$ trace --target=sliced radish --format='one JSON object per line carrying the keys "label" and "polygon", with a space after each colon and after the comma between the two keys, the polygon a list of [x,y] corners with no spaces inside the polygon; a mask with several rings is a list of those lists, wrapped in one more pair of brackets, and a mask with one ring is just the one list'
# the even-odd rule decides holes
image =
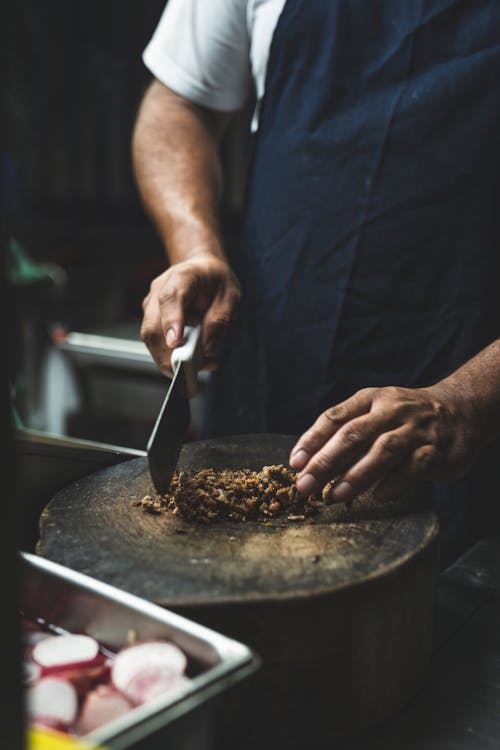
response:
{"label": "sliced radish", "polygon": [[64,665],[81,665],[95,659],[99,652],[99,647],[97,642],[91,637],[84,635],[80,635],[68,634],[46,639],[41,641],[36,644],[33,650],[33,659],[41,666],[45,668]]}
{"label": "sliced radish", "polygon": [[132,678],[126,687],[125,692],[131,701],[136,704],[143,704],[158,698],[173,694],[179,691],[191,681],[182,675],[161,671],[156,667],[148,667]]}
{"label": "sliced radish", "polygon": [[110,678],[110,663],[103,655],[99,654],[94,660],[81,664],[59,665],[40,669],[42,677],[51,676],[56,676],[72,683],[80,697],[84,697],[86,693],[100,683],[108,682]]}
{"label": "sliced radish", "polygon": [[83,672],[85,671],[103,667],[107,664],[108,660],[104,655],[99,653],[95,658],[89,660],[65,662],[60,662],[47,666],[42,666],[42,676],[64,676],[65,680],[67,678],[66,674],[74,671]]}
{"label": "sliced radish", "polygon": [[81,735],[87,734],[130,711],[132,706],[126,697],[111,687],[106,685],[102,685],[88,693],[83,704],[77,727],[77,733]]}
{"label": "sliced radish", "polygon": [[27,713],[33,722],[49,726],[68,727],[77,719],[78,701],[75,689],[68,681],[53,677],[49,677],[41,680],[27,690]]}
{"label": "sliced radish", "polygon": [[186,656],[178,647],[171,643],[161,642],[146,642],[123,649],[115,658],[112,665],[112,681],[116,688],[122,692],[135,702],[140,703],[144,702],[144,693],[149,693],[149,688],[144,687],[150,683],[153,692],[161,689],[164,693],[168,690],[173,678],[181,676],[184,672],[187,662]]}
{"label": "sliced radish", "polygon": [[44,633],[40,631],[30,631],[27,635],[24,640],[24,659],[27,661],[33,661],[33,652],[36,645],[40,642],[49,638],[55,637],[50,634]]}

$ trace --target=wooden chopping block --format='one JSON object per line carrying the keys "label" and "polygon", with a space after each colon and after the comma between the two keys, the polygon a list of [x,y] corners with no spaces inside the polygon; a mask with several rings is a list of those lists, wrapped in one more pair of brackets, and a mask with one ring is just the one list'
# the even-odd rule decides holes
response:
{"label": "wooden chopping block", "polygon": [[[429,500],[417,495],[389,506],[361,500],[349,509],[342,505],[325,508],[315,522],[294,523],[277,519],[270,527],[254,521],[243,524],[222,523],[209,527],[191,525],[174,516],[151,517],[130,503],[151,491],[146,461],[142,457],[94,474],[57,493],[42,515],[39,554],[167,607],[252,646],[263,658],[263,668],[253,681],[228,698],[221,708],[217,747],[279,748],[311,747],[374,725],[406,702],[420,687],[429,666],[437,569],[437,520]],[[285,463],[294,438],[272,435],[250,436],[188,444],[181,454],[180,469],[261,468],[264,464]]]}

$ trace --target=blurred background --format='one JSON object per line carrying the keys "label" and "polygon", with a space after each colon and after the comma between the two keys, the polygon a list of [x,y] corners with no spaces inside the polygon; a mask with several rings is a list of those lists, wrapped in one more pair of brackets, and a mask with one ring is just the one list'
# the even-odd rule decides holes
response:
{"label": "blurred background", "polygon": [[[11,388],[16,424],[29,429],[143,449],[167,386],[139,339],[141,303],[153,277],[166,268],[163,248],[139,201],[131,169],[130,140],[138,105],[151,77],[140,58],[166,4],[161,0],[8,0],[3,8],[2,53],[3,86],[2,105],[3,140],[2,145],[3,242],[6,255],[12,324]],[[238,226],[249,147],[247,123],[248,111],[239,116],[222,144],[225,181],[222,222],[229,252]],[[201,402],[195,407],[194,436]]]}
{"label": "blurred background", "polygon": [[[3,670],[10,697],[0,712],[3,744],[16,750],[24,746],[21,695],[21,649],[18,618],[20,579],[16,550],[35,551],[40,512],[59,488],[99,469],[134,456],[135,449],[144,450],[169,382],[158,372],[140,338],[141,303],[154,276],[166,269],[164,249],[141,206],[131,170],[130,141],[137,111],[150,77],[140,58],[164,8],[166,0],[4,0],[0,3],[1,109],[1,228],[0,309],[2,318],[0,364],[0,466],[3,516],[0,528],[0,566],[4,608],[3,630],[9,646]],[[248,151],[247,122],[250,115],[245,111],[229,131],[222,148],[225,177],[222,224],[229,252],[239,221]],[[196,437],[203,401],[203,379],[201,393],[193,409],[192,439]]]}

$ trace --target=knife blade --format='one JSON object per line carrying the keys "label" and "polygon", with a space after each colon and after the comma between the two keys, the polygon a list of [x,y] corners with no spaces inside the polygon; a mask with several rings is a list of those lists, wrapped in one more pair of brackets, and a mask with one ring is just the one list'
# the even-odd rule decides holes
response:
{"label": "knife blade", "polygon": [[147,449],[149,470],[155,490],[160,494],[167,494],[177,464],[186,432],[191,420],[190,399],[197,393],[197,374],[199,355],[200,326],[185,327],[184,343],[172,351],[172,362],[173,376],[148,442]]}

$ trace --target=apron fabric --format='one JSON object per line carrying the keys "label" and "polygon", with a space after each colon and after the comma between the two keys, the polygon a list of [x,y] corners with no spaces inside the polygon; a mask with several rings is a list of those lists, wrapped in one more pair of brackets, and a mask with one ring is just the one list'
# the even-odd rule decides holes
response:
{"label": "apron fabric", "polygon": [[[270,51],[265,94],[250,172],[241,242],[233,262],[242,284],[244,304],[222,350],[220,370],[210,379],[203,433],[208,436],[263,432],[301,434],[326,408],[347,398],[362,387],[396,385],[415,387],[430,385],[448,374],[500,335],[500,2],[492,0],[287,0],[275,31]],[[491,493],[497,445],[488,450],[466,480],[438,487],[444,565],[499,519]]]}

